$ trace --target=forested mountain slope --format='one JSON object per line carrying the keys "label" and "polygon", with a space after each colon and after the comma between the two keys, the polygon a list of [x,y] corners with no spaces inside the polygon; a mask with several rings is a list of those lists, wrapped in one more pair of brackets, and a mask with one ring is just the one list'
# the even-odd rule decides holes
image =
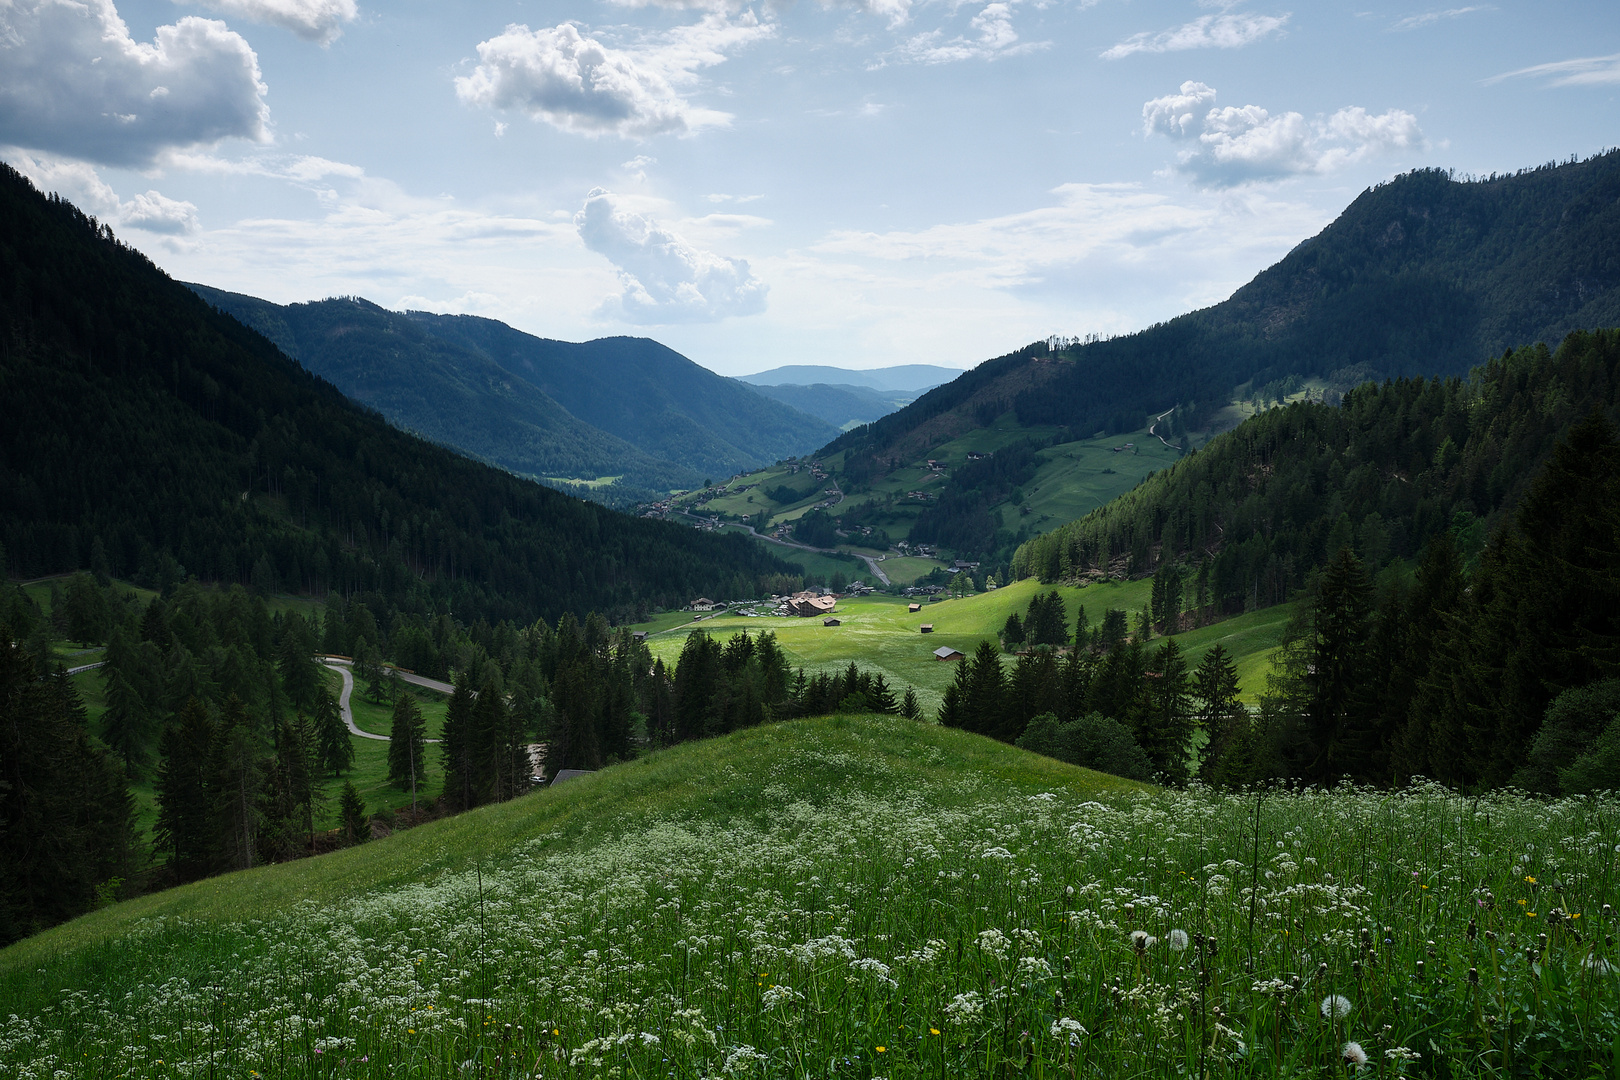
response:
{"label": "forested mountain slope", "polygon": [[488,318],[411,312],[407,315],[427,332],[487,358],[515,377],[527,380],[578,418],[654,456],[704,473],[706,477],[722,477],[811,451],[838,432],[834,426],[757,393],[734,380],[715,374],[654,340],[619,336],[578,343],[538,338]]}
{"label": "forested mountain slope", "polygon": [[1225,615],[1279,602],[1341,548],[1349,544],[1373,570],[1394,558],[1417,558],[1431,538],[1454,529],[1474,554],[1517,502],[1559,439],[1593,410],[1620,419],[1620,330],[1574,333],[1554,353],[1541,344],[1507,353],[1464,378],[1404,378],[1354,389],[1339,406],[1303,402],[1257,415],[1092,514],[1024,544],[1014,558],[1014,574],[1056,580],[1111,568],[1138,575],[1181,560],[1207,565],[1209,604]]}
{"label": "forested mountain slope", "polygon": [[1195,429],[1246,385],[1252,390],[1291,376],[1381,377],[1461,374],[1482,357],[1537,340],[1553,345],[1572,329],[1620,324],[1620,150],[1594,158],[1478,180],[1459,180],[1443,170],[1418,170],[1363,193],[1337,220],[1222,303],[1127,336],[1051,349],[1044,342],[983,365],[901,410],[842,437],[824,451],[848,450],[874,467],[929,439],[927,427],[940,428],[947,413],[959,427],[1014,409],[1023,425],[1059,425],[1078,438],[1100,431],[1138,431],[1147,416],[1181,405],[1184,425]]}
{"label": "forested mountain slope", "polygon": [[704,478],[693,470],[661,460],[579,419],[527,380],[515,377],[488,358],[429,333],[416,320],[357,298],[338,298],[285,306],[196,284],[189,285],[207,301],[267,336],[292,358],[405,429],[526,477],[589,480],[617,476],[629,499],[698,485]]}
{"label": "forested mountain slope", "polygon": [[858,385],[815,383],[809,384],[751,385],[757,393],[819,418],[835,426],[844,427],[853,423],[869,423],[906,405],[917,396],[913,391],[881,391]]}
{"label": "forested mountain slope", "polygon": [[260,335],[214,309],[70,204],[41,194],[8,166],[0,171],[0,376],[7,416],[0,428],[0,537],[8,570],[32,576],[88,566],[155,581],[184,573],[269,588],[378,592],[415,609],[452,607],[458,617],[554,618],[565,610],[622,610],[639,603],[674,604],[698,594],[752,593],[762,576],[785,568],[754,544],[622,515],[554,492],[402,433],[289,359]]}

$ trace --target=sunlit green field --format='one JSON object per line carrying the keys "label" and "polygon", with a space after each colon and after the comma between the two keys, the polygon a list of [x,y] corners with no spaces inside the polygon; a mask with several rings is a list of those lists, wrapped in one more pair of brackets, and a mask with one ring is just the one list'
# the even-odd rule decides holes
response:
{"label": "sunlit green field", "polygon": [[1442,791],[1160,792],[1059,764],[975,736],[889,717],[838,717],[771,725],[665,751],[566,785],[327,856],[235,874],[113,906],[0,951],[0,1061],[14,1077],[863,1077],[1611,1077],[1620,1061],[1620,977],[1612,944],[1620,807],[1612,798],[1539,802],[1504,794],[1468,799]]}
{"label": "sunlit green field", "polygon": [[[842,625],[826,628],[820,618],[750,618],[730,613],[694,622],[689,614],[670,613],[634,627],[650,630],[649,647],[669,665],[678,657],[686,634],[696,628],[725,638],[739,630],[774,632],[794,663],[810,672],[842,669],[853,661],[865,669],[883,673],[892,686],[914,686],[927,716],[936,711],[944,689],[955,676],[955,665],[933,659],[933,650],[946,645],[971,655],[980,640],[995,638],[1011,613],[1025,614],[1032,594],[1052,589],[1031,579],[973,596],[930,603],[924,600],[921,613],[907,613],[908,599],[878,595],[840,600],[836,613]],[[1283,605],[1182,634],[1177,638],[1194,665],[1218,640],[1237,660],[1244,700],[1253,702],[1264,689],[1270,659],[1296,606]],[[1109,607],[1136,613],[1150,601],[1150,580],[1092,585],[1086,588],[1060,587],[1072,623],[1081,604],[1095,626]],[[919,633],[924,622],[934,625],[931,634]]]}

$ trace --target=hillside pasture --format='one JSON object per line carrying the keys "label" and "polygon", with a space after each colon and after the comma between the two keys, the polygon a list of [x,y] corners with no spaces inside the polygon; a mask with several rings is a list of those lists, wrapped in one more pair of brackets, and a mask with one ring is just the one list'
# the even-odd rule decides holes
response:
{"label": "hillside pasture", "polygon": [[1611,937],[1620,805],[1610,798],[1539,802],[1504,794],[1467,799],[1432,786],[1386,791],[1157,791],[1076,769],[974,736],[888,717],[837,717],[765,726],[663,752],[548,790],[327,856],[243,872],[113,906],[0,951],[0,1061],[23,1077],[386,1076],[966,1077],[1601,1076],[1620,1060],[1620,981]]}

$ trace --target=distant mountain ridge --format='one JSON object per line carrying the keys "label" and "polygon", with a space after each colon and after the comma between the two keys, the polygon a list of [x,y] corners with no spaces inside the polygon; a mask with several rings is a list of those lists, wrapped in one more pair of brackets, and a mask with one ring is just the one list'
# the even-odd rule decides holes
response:
{"label": "distant mountain ridge", "polygon": [[284,306],[198,284],[188,285],[205,300],[267,336],[286,353],[357,400],[375,408],[398,425],[432,440],[530,479],[566,478],[590,481],[617,475],[625,488],[648,492],[695,486],[703,479],[695,470],[661,460],[581,420],[530,382],[515,377],[486,357],[435,336],[410,317],[353,297]]}
{"label": "distant mountain ridge", "polygon": [[922,364],[911,364],[872,369],[846,369],[828,365],[787,365],[754,374],[737,377],[740,381],[759,386],[810,385],[856,386],[886,392],[919,392],[950,381],[962,374],[961,369]]}
{"label": "distant mountain ridge", "polygon": [[418,312],[394,312],[357,297],[283,305],[198,284],[190,286],[210,303],[270,338],[302,364],[405,429],[531,479],[590,481],[618,477],[612,487],[582,492],[614,505],[641,501],[812,450],[838,433],[838,427],[740,385],[649,339],[621,337],[574,343],[533,337],[495,320]]}
{"label": "distant mountain ridge", "polygon": [[507,371],[534,384],[578,418],[657,457],[704,472],[709,477],[727,476],[810,451],[837,432],[832,425],[765,397],[690,360],[654,340],[628,337],[603,338],[578,344],[534,337],[494,320],[473,316],[410,312],[406,315],[432,334],[489,358]]}
{"label": "distant mountain ridge", "polygon": [[883,391],[857,385],[816,383],[808,385],[756,385],[751,388],[761,394],[845,429],[854,424],[869,423],[910,403],[922,391]]}
{"label": "distant mountain ridge", "polygon": [[1130,335],[1053,350],[1044,341],[983,364],[898,411],[846,434],[822,449],[823,455],[845,450],[859,475],[871,473],[1014,410],[1021,425],[1065,428],[1072,437],[1141,429],[1146,418],[1176,406],[1187,429],[1206,423],[1241,389],[1253,390],[1291,378],[1344,376],[1349,382],[1415,374],[1460,375],[1487,357],[1530,341],[1555,344],[1574,329],[1620,324],[1620,150],[1588,159],[1479,180],[1458,180],[1441,169],[1416,170],[1363,193],[1336,220],[1223,302]]}

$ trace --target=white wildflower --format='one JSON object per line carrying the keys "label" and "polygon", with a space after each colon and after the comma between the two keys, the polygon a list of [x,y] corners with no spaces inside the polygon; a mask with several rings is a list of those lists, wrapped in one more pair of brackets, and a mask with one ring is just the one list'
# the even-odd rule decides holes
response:
{"label": "white wildflower", "polygon": [[1367,1055],[1359,1043],[1350,1040],[1342,1046],[1341,1054],[1346,1064],[1356,1068],[1367,1063]]}
{"label": "white wildflower", "polygon": [[768,1062],[768,1056],[749,1045],[744,1044],[736,1047],[727,1055],[722,1070],[729,1077],[753,1071],[754,1066]]}
{"label": "white wildflower", "polygon": [[998,929],[992,928],[980,932],[977,936],[977,942],[981,950],[993,956],[998,960],[1004,960],[1012,942]]}
{"label": "white wildflower", "polygon": [[1187,933],[1180,929],[1172,929],[1167,936],[1168,947],[1174,952],[1184,952],[1188,946],[1189,940]]}
{"label": "white wildflower", "polygon": [[1419,1052],[1404,1046],[1390,1047],[1385,1052],[1386,1059],[1398,1063],[1410,1063],[1418,1060],[1422,1057]]}
{"label": "white wildflower", "polygon": [[790,1004],[801,997],[791,987],[784,985],[773,985],[765,990],[761,998],[763,1007],[768,1010],[783,1005]]}
{"label": "white wildflower", "polygon": [[1321,1015],[1328,1019],[1342,1019],[1351,1013],[1352,1004],[1347,997],[1336,994],[1331,994],[1323,999],[1320,1006]]}
{"label": "white wildflower", "polygon": [[944,1013],[950,1023],[960,1025],[970,1024],[982,1018],[983,1010],[983,1000],[980,994],[974,990],[956,995],[950,1003],[945,1006]]}

